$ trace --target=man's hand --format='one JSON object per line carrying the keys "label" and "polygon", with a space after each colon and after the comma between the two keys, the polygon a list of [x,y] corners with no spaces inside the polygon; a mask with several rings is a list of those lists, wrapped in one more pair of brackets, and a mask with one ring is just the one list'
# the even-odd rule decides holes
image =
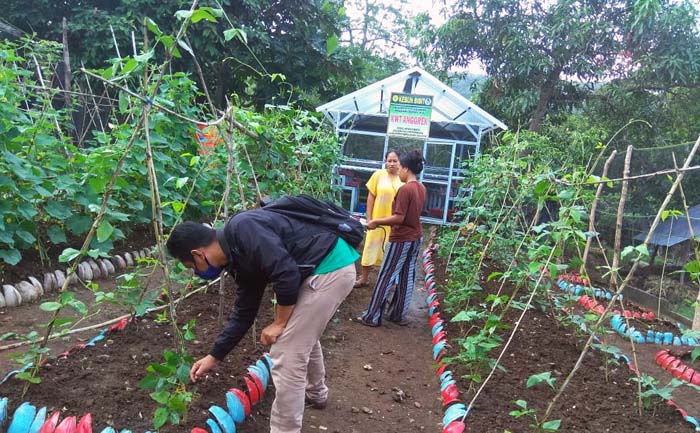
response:
{"label": "man's hand", "polygon": [[373,220],[371,220],[367,222],[367,229],[372,230],[377,228],[378,226],[378,224]]}
{"label": "man's hand", "polygon": [[190,372],[190,379],[195,382],[218,364],[218,360],[211,355],[208,355],[196,361],[192,366]]}
{"label": "man's hand", "polygon": [[261,335],[261,340],[262,344],[266,345],[270,345],[275,343],[280,334],[281,335],[285,328],[283,325],[272,323],[263,329]]}

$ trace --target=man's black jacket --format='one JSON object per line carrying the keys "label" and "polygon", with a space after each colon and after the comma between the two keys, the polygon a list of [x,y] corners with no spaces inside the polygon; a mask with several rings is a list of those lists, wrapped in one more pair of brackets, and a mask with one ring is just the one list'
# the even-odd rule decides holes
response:
{"label": "man's black jacket", "polygon": [[228,271],[238,285],[233,311],[224,330],[216,340],[210,354],[221,361],[242,338],[253,323],[260,305],[264,290],[267,284],[271,283],[279,306],[295,305],[302,280],[311,275],[314,269],[334,247],[337,240],[336,235],[318,226],[287,217],[281,214],[261,209],[240,212],[229,219],[222,230],[217,231],[217,239],[228,260]]}

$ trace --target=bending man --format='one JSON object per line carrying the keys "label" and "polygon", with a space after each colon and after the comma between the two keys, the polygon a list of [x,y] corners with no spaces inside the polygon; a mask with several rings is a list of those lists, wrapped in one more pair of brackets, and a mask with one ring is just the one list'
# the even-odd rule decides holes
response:
{"label": "bending man", "polygon": [[196,361],[191,368],[190,377],[194,381],[202,377],[232,350],[251,326],[257,314],[266,284],[271,283],[277,300],[274,321],[262,330],[261,343],[271,345],[270,355],[273,362],[272,377],[276,390],[270,418],[271,433],[300,433],[305,401],[317,408],[324,408],[328,398],[322,350],[319,340],[326,326],[342,302],[352,289],[356,275],[354,263],[360,255],[341,238],[323,228],[263,209],[240,212],[228,220],[223,230],[214,230],[195,222],[185,222],[175,227],[167,243],[169,253],[202,278],[214,280],[225,268],[238,284],[233,311],[224,330],[218,337],[208,355]]}

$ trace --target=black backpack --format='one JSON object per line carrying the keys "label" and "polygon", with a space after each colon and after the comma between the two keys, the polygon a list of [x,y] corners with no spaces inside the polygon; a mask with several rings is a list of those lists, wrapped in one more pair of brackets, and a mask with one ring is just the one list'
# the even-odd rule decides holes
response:
{"label": "black backpack", "polygon": [[333,203],[302,194],[297,196],[285,196],[273,201],[261,201],[262,209],[282,214],[289,217],[316,224],[341,237],[353,247],[357,248],[364,238],[365,229],[361,222],[355,219],[348,211]]}

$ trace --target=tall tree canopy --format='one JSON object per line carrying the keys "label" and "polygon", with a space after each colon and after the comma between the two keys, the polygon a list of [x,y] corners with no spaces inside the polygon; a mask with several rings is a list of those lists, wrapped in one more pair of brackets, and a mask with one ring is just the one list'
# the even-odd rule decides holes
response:
{"label": "tall tree canopy", "polygon": [[[312,97],[310,104],[329,99],[355,87],[358,68],[344,55],[328,55],[335,51],[344,16],[341,3],[330,0],[301,0],[297,1],[261,0],[202,0],[198,5],[223,9],[227,16],[214,22],[200,20],[190,32],[190,43],[204,71],[208,83],[214,90],[218,103],[222,104],[224,95],[232,91],[248,95],[259,105],[268,101],[281,90],[289,92],[290,83],[296,90],[294,97]],[[68,39],[73,62],[79,65],[82,61],[89,67],[103,67],[107,58],[117,56],[110,26],[114,29],[114,34],[122,56],[133,54],[132,31],[139,50],[143,39],[143,21],[146,16],[156,22],[164,32],[173,32],[180,26],[174,12],[190,5],[177,0],[63,0],[59,2],[48,0],[7,0],[4,9],[4,18],[16,26],[41,38],[60,41],[62,33],[62,18],[66,17],[68,24]],[[279,73],[286,77],[286,83],[255,85],[258,78]],[[183,51],[183,58],[176,67],[187,70],[192,68],[192,58]],[[238,36],[228,40],[224,36],[224,31],[232,28],[239,29]]]}
{"label": "tall tree canopy", "polygon": [[527,124],[531,130],[538,130],[546,115],[575,106],[593,91],[595,83],[614,80],[624,80],[626,86],[633,86],[638,90],[679,86],[693,87],[700,83],[700,39],[697,8],[689,1],[661,0],[562,0],[552,2],[498,0],[457,0],[451,19],[429,36],[444,66],[465,66],[474,59],[482,60],[491,79],[482,102],[514,124]]}

